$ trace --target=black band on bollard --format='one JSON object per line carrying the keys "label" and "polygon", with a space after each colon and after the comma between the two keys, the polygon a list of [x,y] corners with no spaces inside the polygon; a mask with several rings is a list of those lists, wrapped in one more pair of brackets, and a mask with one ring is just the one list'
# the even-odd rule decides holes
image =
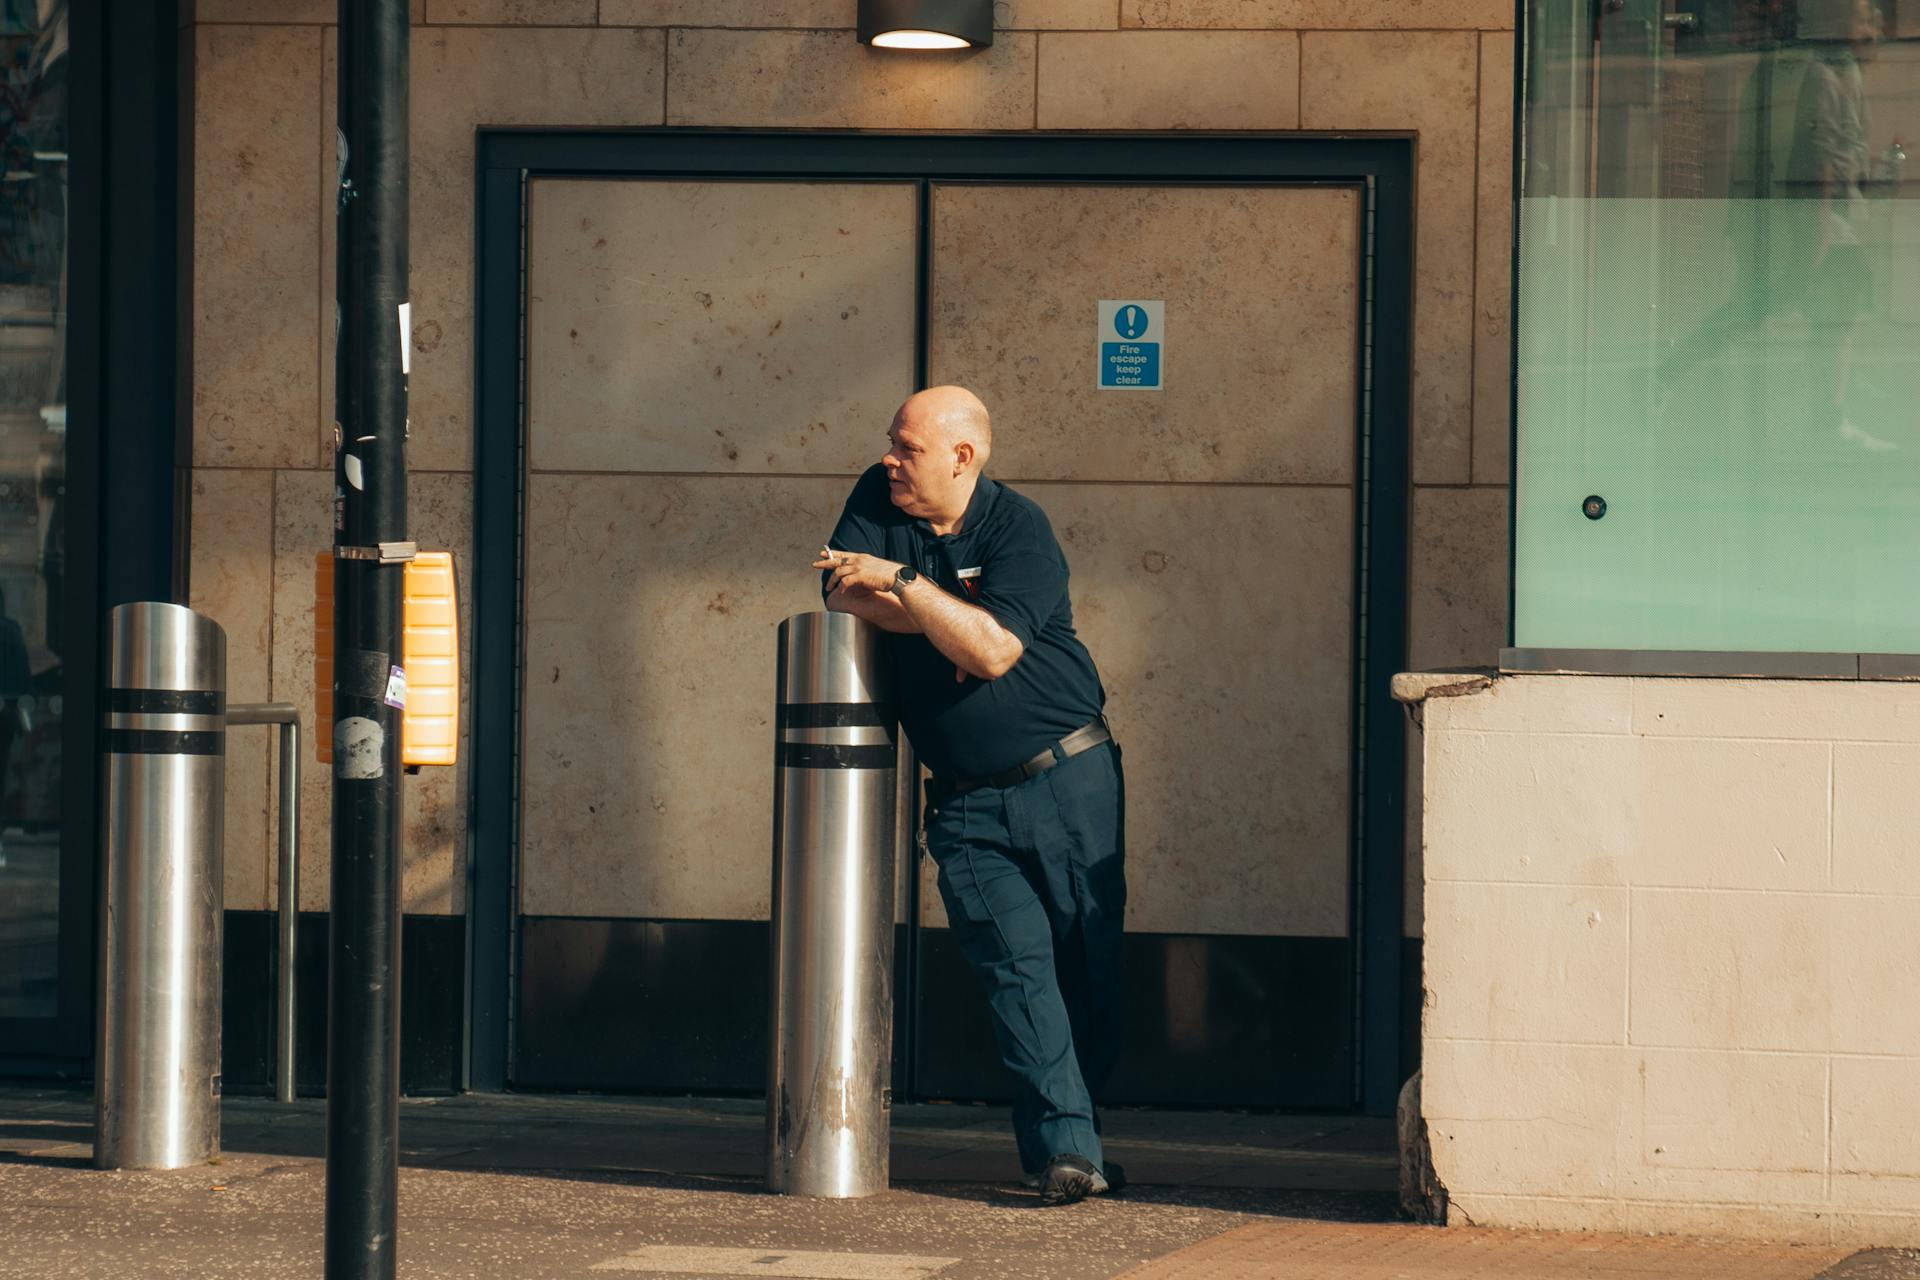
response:
{"label": "black band on bollard", "polygon": [[803,703],[778,706],[779,727],[783,729],[798,728],[814,729],[822,728],[881,727],[893,731],[896,725],[894,709],[891,705],[871,703]]}
{"label": "black band on bollard", "polygon": [[107,754],[138,755],[175,755],[224,756],[225,733],[220,731],[188,731],[108,728],[106,732],[105,750]]}
{"label": "black band on bollard", "polygon": [[897,748],[892,745],[863,745],[783,742],[778,745],[778,764],[784,768],[844,770],[852,769],[894,769],[897,763]]}
{"label": "black band on bollard", "polygon": [[181,690],[138,688],[110,688],[107,692],[107,712],[124,714],[146,714],[221,715],[225,713],[226,695],[219,691]]}

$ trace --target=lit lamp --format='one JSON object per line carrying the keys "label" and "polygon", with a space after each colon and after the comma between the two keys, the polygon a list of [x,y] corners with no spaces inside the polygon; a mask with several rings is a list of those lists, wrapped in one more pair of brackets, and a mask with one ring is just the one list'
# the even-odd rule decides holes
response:
{"label": "lit lamp", "polygon": [[875,48],[930,50],[951,50],[988,47],[992,44],[993,23],[992,0],[858,0],[858,40]]}

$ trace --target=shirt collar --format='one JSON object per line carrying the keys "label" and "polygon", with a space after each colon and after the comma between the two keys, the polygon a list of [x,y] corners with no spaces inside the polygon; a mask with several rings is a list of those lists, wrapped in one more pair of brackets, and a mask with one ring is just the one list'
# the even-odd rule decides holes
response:
{"label": "shirt collar", "polygon": [[929,521],[916,518],[914,523],[924,533],[938,541],[969,535],[978,529],[991,510],[1001,487],[998,483],[983,474],[977,482],[975,490],[971,497],[959,531],[948,535],[935,534]]}

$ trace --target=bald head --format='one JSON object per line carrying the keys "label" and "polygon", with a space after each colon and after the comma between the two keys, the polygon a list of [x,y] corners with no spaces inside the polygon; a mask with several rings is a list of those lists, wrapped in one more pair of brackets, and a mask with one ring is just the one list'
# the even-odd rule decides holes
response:
{"label": "bald head", "polygon": [[913,395],[898,409],[888,434],[889,450],[882,460],[894,505],[911,515],[930,521],[938,533],[952,532],[959,527],[991,449],[991,427],[988,411],[979,398],[963,387],[948,385],[930,388]]}
{"label": "bald head", "polygon": [[971,469],[977,473],[985,464],[990,454],[992,436],[990,416],[984,403],[971,391],[956,385],[944,385],[926,389],[910,397],[901,407],[898,414],[899,420],[913,423],[934,434],[943,446],[950,447],[965,443],[972,445]]}

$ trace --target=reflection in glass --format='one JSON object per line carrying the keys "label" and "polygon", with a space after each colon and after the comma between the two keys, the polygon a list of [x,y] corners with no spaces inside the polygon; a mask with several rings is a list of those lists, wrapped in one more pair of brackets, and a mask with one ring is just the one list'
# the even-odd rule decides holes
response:
{"label": "reflection in glass", "polygon": [[56,1011],[64,540],[67,140],[68,25],[66,0],[5,0],[0,10],[0,1017],[52,1017]]}
{"label": "reflection in glass", "polygon": [[[1515,641],[1524,647],[1843,652],[1920,652],[1920,359],[1920,190],[1906,153],[1920,137],[1920,0],[1533,0],[1528,13],[1520,185],[1518,344],[1519,418]],[[1588,494],[1606,500],[1599,520],[1581,510]]]}

